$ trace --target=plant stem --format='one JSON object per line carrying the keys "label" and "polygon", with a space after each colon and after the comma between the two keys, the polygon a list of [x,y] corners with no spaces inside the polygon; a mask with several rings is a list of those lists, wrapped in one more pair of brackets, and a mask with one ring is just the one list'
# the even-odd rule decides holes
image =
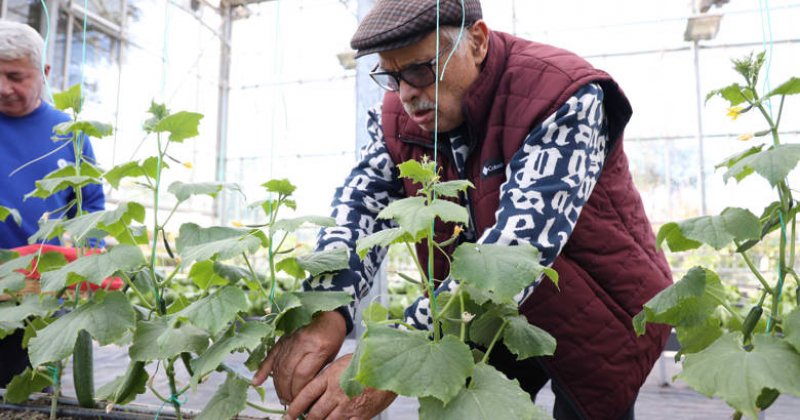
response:
{"label": "plant stem", "polygon": [[154,309],[154,308],[141,292],[137,288],[134,283],[126,273],[120,271],[119,273],[123,280],[136,295],[140,300],[143,306],[150,310]]}
{"label": "plant stem", "polygon": [[487,363],[491,352],[505,328],[509,321],[504,320],[502,325],[498,330],[489,346],[486,351],[482,360],[482,363]]}
{"label": "plant stem", "polygon": [[256,284],[258,284],[260,291],[265,295],[263,296],[268,297],[268,294],[266,290],[260,282],[258,278],[257,274],[251,264],[246,254],[243,251],[242,255],[251,275],[253,280]]}
{"label": "plant stem", "polygon": [[271,414],[285,414],[286,412],[285,410],[271,409],[264,407],[258,405],[249,401],[246,401],[246,404],[250,407],[263,412]]}
{"label": "plant stem", "polygon": [[379,321],[375,324],[382,325],[395,325],[393,324],[401,325],[405,327],[410,331],[415,331],[418,329],[403,321],[394,319],[396,320],[388,319],[390,320],[380,321]]}
{"label": "plant stem", "polygon": [[[460,340],[465,343],[466,327],[466,322],[462,322],[460,326]],[[458,295],[460,303],[460,307],[462,316],[465,311],[464,301],[463,297],[463,293],[458,293]]]}
{"label": "plant stem", "polygon": [[153,206],[154,210],[153,231],[153,236],[151,248],[150,273],[154,283],[154,290],[156,302],[156,309],[159,314],[163,316],[161,300],[158,283],[156,275],[156,253],[159,230],[158,217],[159,199],[161,176],[163,160],[163,155],[161,139],[161,134],[158,132],[157,137],[158,151],[155,184],[153,190]]}
{"label": "plant stem", "polygon": [[[411,248],[411,244],[408,242],[404,242],[411,256],[413,261],[419,272],[421,279],[428,279],[424,269],[421,264],[417,256],[415,251]],[[428,289],[427,281],[422,281],[422,282]],[[429,292],[430,294],[430,289]]]}
{"label": "plant stem", "polygon": [[[757,278],[764,288],[768,293],[772,294],[772,288],[766,280],[755,266],[745,251],[740,252],[740,253],[746,263],[752,272]],[[740,245],[737,241],[736,244],[738,248]]]}
{"label": "plant stem", "polygon": [[55,366],[54,368],[54,372],[51,379],[53,380],[53,393],[51,397],[50,415],[50,419],[53,420],[57,419],[57,410],[58,400],[61,390],[61,371],[63,365],[61,361],[57,361],[59,362],[54,362]]}
{"label": "plant stem", "polygon": [[181,405],[177,399],[178,393],[175,380],[174,363],[174,359],[170,359],[166,368],[166,373],[168,377],[170,389],[171,393],[170,400],[175,410],[177,420],[181,420],[182,418],[180,409]]}

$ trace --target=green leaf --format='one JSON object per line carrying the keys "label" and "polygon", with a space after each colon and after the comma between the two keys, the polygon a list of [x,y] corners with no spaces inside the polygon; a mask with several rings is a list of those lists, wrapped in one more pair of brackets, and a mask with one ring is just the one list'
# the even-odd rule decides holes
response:
{"label": "green leaf", "polygon": [[786,341],[790,343],[800,354],[800,308],[796,308],[787,315],[783,322],[783,327]]}
{"label": "green leaf", "polygon": [[209,287],[226,285],[230,283],[230,280],[218,274],[215,269],[215,265],[220,263],[210,260],[206,260],[193,264],[188,274],[193,283],[203,290],[211,288]]}
{"label": "green leaf", "polygon": [[228,183],[211,182],[197,183],[184,183],[180,181],[176,181],[168,186],[168,192],[176,196],[178,203],[188,200],[191,197],[195,195],[206,195],[215,198],[224,188],[241,192],[239,185]]}
{"label": "green leaf", "polygon": [[720,320],[714,316],[710,316],[705,322],[695,325],[676,328],[677,338],[680,344],[680,349],[679,354],[687,354],[696,353],[706,348],[718,339],[723,333],[722,329],[720,325]]}
{"label": "green leaf", "polygon": [[[119,188],[120,182],[123,178],[132,177],[146,177],[154,180],[157,175],[157,171],[158,157],[150,157],[141,162],[135,161],[125,163],[116,166],[103,175],[104,179],[110,183],[115,188]],[[162,162],[162,168],[168,168],[165,162]]]}
{"label": "green leaf", "polygon": [[76,84],[62,92],[53,94],[54,105],[57,110],[66,111],[72,108],[76,115],[81,113],[82,101],[81,88],[80,84]]}
{"label": "green leaf", "polygon": [[504,303],[509,301],[526,287],[534,283],[543,272],[543,268],[539,263],[539,251],[530,244],[522,244],[514,246],[508,246],[489,244],[464,243],[459,246],[454,253],[451,274],[455,279],[487,292],[492,296],[492,300],[498,303]]}
{"label": "green leaf", "polygon": [[82,330],[86,330],[102,345],[110,344],[122,338],[128,330],[134,327],[135,313],[124,294],[119,291],[106,294],[99,293],[95,295],[95,300],[82,305],[75,310],[57,319],[51,324],[37,332],[37,336],[31,339],[29,343],[29,353],[32,366],[38,366],[48,362],[60,361],[71,354],[78,334]]}
{"label": "green leaf", "polygon": [[15,209],[6,207],[4,206],[0,206],[0,222],[5,222],[8,216],[12,216],[12,220],[13,219],[17,225],[21,225],[21,217],[19,211]]}
{"label": "green leaf", "polygon": [[790,78],[790,79],[771,91],[765,96],[768,98],[777,95],[791,95],[800,94],[800,78],[796,77]]}
{"label": "green leaf", "polygon": [[275,222],[272,226],[272,230],[282,230],[288,232],[292,232],[296,230],[306,223],[322,227],[331,227],[336,226],[336,222],[332,217],[314,216],[306,216],[290,219],[282,219]]}
{"label": "green leaf", "polygon": [[355,379],[365,386],[392,391],[404,396],[419,397],[433,397],[446,404],[456,397],[465,384],[467,377],[472,374],[474,365],[469,347],[453,336],[447,335],[437,342],[430,340],[426,331],[402,331],[387,326],[371,325],[365,334],[363,340],[364,350]]}
{"label": "green leaf", "polygon": [[795,168],[800,158],[800,144],[780,144],[772,146],[766,150],[746,156],[734,164],[723,176],[725,183],[730,177],[735,177],[738,181],[744,177],[741,175],[747,171],[754,171],[763,177],[767,179],[771,186],[774,187],[780,182],[784,180],[791,170]]}
{"label": "green leaf", "polygon": [[[750,148],[727,157],[720,163],[715,166],[715,169],[726,168],[730,168],[738,162],[745,158],[749,156],[760,152],[763,148],[765,144],[761,144]],[[736,178],[738,182],[753,171],[751,171],[745,175]]]}
{"label": "green leaf", "polygon": [[748,100],[753,100],[753,95],[752,90],[746,86],[741,86],[737,83],[709,92],[706,97],[706,102],[714,96],[719,96],[726,100],[730,103],[730,106],[740,105]]}
{"label": "green leaf", "polygon": [[[136,396],[146,392],[146,386],[149,376],[145,368],[143,363],[130,363],[125,374],[117,377],[112,381],[101,386],[95,393],[96,399],[109,401],[120,405],[124,405],[135,400]],[[131,386],[127,389],[122,389],[127,385]],[[128,383],[125,382],[128,378]]]}
{"label": "green leaf", "polygon": [[758,334],[753,336],[753,350],[747,351],[741,347],[742,337],[741,333],[729,333],[724,335],[713,344],[699,353],[687,355],[684,363],[683,370],[677,377],[687,382],[692,388],[709,397],[720,397],[735,409],[754,419],[758,417],[757,399],[765,388],[774,389],[782,393],[800,396],[800,355],[785,341],[775,337]]}
{"label": "green leaf", "polygon": [[408,178],[415,182],[423,185],[424,186],[432,182],[436,178],[435,162],[425,160],[424,162],[421,162],[413,160],[409,160],[398,165],[399,175],[402,178]]}
{"label": "green leaf", "polygon": [[698,248],[703,245],[701,242],[688,239],[684,236],[678,223],[674,222],[663,224],[658,232],[656,239],[658,248],[662,247],[665,240],[671,252],[680,252]]}
{"label": "green leaf", "polygon": [[433,192],[439,196],[450,197],[457,198],[461,192],[465,192],[470,188],[474,188],[474,186],[470,181],[464,180],[457,180],[434,184],[432,188]]}
{"label": "green leaf", "polygon": [[167,360],[184,352],[202,353],[208,346],[209,337],[204,331],[188,324],[178,326],[164,318],[160,318],[150,321],[141,321],[137,322],[133,338],[133,343],[129,349],[130,360],[137,361]]}
{"label": "green leaf", "polygon": [[[95,229],[99,229],[118,237],[126,238],[121,234],[127,231],[126,227],[133,221],[144,222],[145,214],[145,209],[141,204],[134,202],[122,203],[114,210],[100,211],[86,214],[63,222],[62,224],[64,231],[68,232],[75,241],[82,241],[88,237]],[[127,242],[132,246],[134,243]]]}
{"label": "green leaf", "polygon": [[25,275],[18,272],[16,270],[26,269],[30,267],[31,262],[35,255],[31,254],[25,256],[19,257],[6,262],[0,265],[0,294],[8,292],[12,293],[22,290],[25,286]]}
{"label": "green leaf", "polygon": [[355,379],[357,373],[358,373],[360,362],[363,352],[363,340],[358,340],[357,343],[356,348],[352,356],[350,363],[340,377],[340,386],[346,395],[350,398],[352,398],[364,392],[364,386]]}
{"label": "green leaf", "polygon": [[225,337],[215,342],[204,352],[196,359],[192,361],[192,366],[194,373],[192,379],[192,385],[196,386],[201,377],[217,368],[232,351],[245,349],[248,350],[254,350],[261,342],[262,338],[266,337],[272,334],[274,330],[273,324],[257,321],[249,321],[243,325],[233,334]]}
{"label": "green leaf", "polygon": [[362,314],[362,318],[366,323],[375,322],[379,322],[387,320],[389,316],[389,312],[387,308],[382,305],[378,302],[372,302]]}
{"label": "green leaf", "polygon": [[267,192],[272,192],[281,194],[285,196],[291,196],[296,189],[296,187],[287,179],[273,179],[261,185],[266,189]]}
{"label": "green leaf", "polygon": [[24,297],[18,306],[12,301],[0,303],[0,331],[12,332],[13,330],[24,328],[24,321],[30,316],[43,317],[59,308],[58,300],[53,296],[40,296],[35,294],[31,294]]}
{"label": "green leaf", "polygon": [[[672,226],[664,225],[657,236],[663,239],[662,232],[665,228],[669,229],[667,240],[672,240],[679,249],[688,241],[693,241],[707,244],[718,250],[723,248],[735,240],[739,242],[761,238],[761,224],[759,218],[746,209],[734,208],[727,208],[718,216],[702,216],[693,218],[677,223],[677,227],[680,232],[676,232]],[[684,237],[679,240],[675,239],[681,235]]]}
{"label": "green leaf", "polygon": [[276,263],[275,268],[278,272],[282,271],[294,278],[301,279],[306,277],[305,270],[302,269],[298,263],[297,258],[293,257],[287,257]]}
{"label": "green leaf", "polygon": [[435,200],[427,206],[425,197],[410,197],[394,201],[381,211],[377,217],[381,219],[393,219],[402,228],[416,239],[427,237],[436,217],[446,222],[468,223],[468,214],[465,208],[452,202],[444,200]]}
{"label": "green leaf", "polygon": [[90,184],[102,184],[100,177],[102,173],[92,165],[84,161],[81,165],[80,176],[74,165],[68,165],[62,168],[52,171],[43,178],[35,182],[36,188],[32,191],[22,198],[26,200],[32,197],[36,197],[44,199],[49,197],[58,192],[68,188],[78,189]]}
{"label": "green leaf", "polygon": [[382,230],[363,238],[358,239],[356,250],[360,258],[364,258],[367,253],[374,247],[386,247],[394,243],[409,242],[414,243],[416,239],[402,228],[391,228]]}
{"label": "green leaf", "polygon": [[287,335],[309,324],[317,313],[325,311],[330,311],[349,304],[353,299],[351,295],[347,292],[307,291],[309,292],[288,292],[283,294],[276,308],[273,308],[273,312],[279,314],[274,323],[276,329]]}
{"label": "green leaf", "polygon": [[58,135],[67,135],[81,133],[94,138],[100,138],[108,136],[113,133],[113,127],[112,125],[96,121],[67,121],[53,126],[53,131]]}
{"label": "green leaf", "polygon": [[644,305],[643,310],[634,317],[634,329],[638,335],[644,334],[646,322],[668,324],[678,327],[690,327],[704,324],[719,305],[726,301],[724,289],[717,274],[710,270],[700,267],[694,267],[680,280],[660,292]]}
{"label": "green leaf", "polygon": [[298,266],[304,270],[309,272],[311,276],[317,276],[323,273],[337,271],[349,268],[349,253],[346,247],[320,251],[305,255],[296,258]]}
{"label": "green leaf", "polygon": [[169,141],[180,143],[184,140],[199,135],[198,127],[203,115],[198,113],[182,111],[167,116],[161,119],[151,130],[158,133],[165,132],[170,133]]}
{"label": "green leaf", "polygon": [[210,259],[214,257],[220,260],[226,260],[240,255],[244,253],[254,253],[266,240],[262,231],[245,230],[227,227],[217,227],[203,228],[193,223],[186,223],[181,226],[176,244],[177,251],[185,263]]}
{"label": "green leaf", "polygon": [[26,367],[23,372],[13,377],[10,383],[7,384],[4,396],[4,402],[10,404],[22,404],[27,403],[30,395],[36,392],[40,392],[46,387],[53,383],[45,374],[35,374],[30,367]]}
{"label": "green leaf", "polygon": [[108,277],[119,271],[132,271],[142,266],[145,262],[143,254],[137,246],[129,245],[119,245],[111,248],[108,252],[81,257],[59,269],[43,273],[41,277],[41,286],[43,292],[56,292],[71,284],[75,284],[84,281],[88,281],[99,286]]}
{"label": "green leaf", "polygon": [[522,390],[517,380],[510,380],[503,374],[490,365],[480,363],[475,366],[469,385],[461,388],[456,396],[449,403],[444,404],[438,399],[426,397],[420,399],[420,419],[445,420],[480,419],[493,420],[499,417],[510,419],[550,419],[548,415],[535,407],[530,396]]}
{"label": "green leaf", "polygon": [[524,316],[517,315],[512,317],[505,317],[507,324],[503,334],[503,343],[513,354],[517,355],[517,360],[521,360],[532,357],[553,355],[556,349],[556,339],[542,329],[530,324]]}
{"label": "green leaf", "polygon": [[239,288],[232,286],[227,286],[218,290],[210,295],[195,302],[188,307],[177,313],[176,317],[186,318],[193,324],[208,331],[211,335],[215,335],[228,325],[235,317],[238,312],[247,310],[248,306],[244,292]]}
{"label": "green leaf", "polygon": [[197,417],[197,420],[219,420],[232,418],[246,407],[247,393],[250,383],[238,377],[237,375],[229,373],[226,380],[212,397],[202,411]]}
{"label": "green leaf", "polygon": [[504,323],[504,318],[508,316],[517,316],[517,310],[511,305],[492,305],[492,307],[484,313],[476,317],[471,323],[469,327],[469,335],[471,341],[485,348],[489,346]]}

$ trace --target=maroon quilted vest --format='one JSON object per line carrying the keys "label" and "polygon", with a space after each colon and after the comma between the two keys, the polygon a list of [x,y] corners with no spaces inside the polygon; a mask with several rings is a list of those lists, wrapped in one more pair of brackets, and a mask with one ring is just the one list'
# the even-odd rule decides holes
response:
{"label": "maroon quilted vest", "polygon": [[[559,291],[548,281],[544,280],[521,308],[527,319],[557,337],[557,349],[554,357],[540,358],[544,368],[577,405],[577,409],[588,419],[617,419],[629,408],[664,347],[669,331],[667,327],[648,325],[647,334],[637,338],[632,327],[632,317],[641,310],[643,304],[672,282],[670,269],[662,253],[657,250],[652,230],[631,177],[623,147],[623,131],[632,113],[629,102],[612,78],[572,53],[498,32],[491,32],[487,57],[479,76],[466,95],[463,107],[469,136],[476,143],[467,163],[467,175],[476,188],[469,191],[477,235],[494,224],[499,202],[499,187],[505,180],[505,174],[481,177],[482,166],[501,161],[507,164],[520,147],[529,132],[559,108],[581,87],[591,82],[602,86],[610,140],[605,164],[597,184],[584,208],[569,240],[552,267],[560,274]],[[394,163],[433,155],[433,136],[423,131],[406,115],[396,94],[388,92],[383,101],[382,124],[387,146]],[[459,179],[451,161],[446,135],[441,135],[437,163],[444,180]],[[449,270],[446,257],[435,255],[435,279],[445,279]],[[452,235],[452,226],[438,224],[435,228],[438,242]],[[416,195],[418,186],[405,179],[405,195]],[[419,257],[424,261],[427,257],[425,247],[417,247]]]}

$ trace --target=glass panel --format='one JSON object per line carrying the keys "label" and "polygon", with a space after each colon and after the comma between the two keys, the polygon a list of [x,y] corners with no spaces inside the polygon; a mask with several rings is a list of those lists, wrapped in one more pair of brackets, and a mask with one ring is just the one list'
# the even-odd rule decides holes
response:
{"label": "glass panel", "polygon": [[[123,0],[88,0],[88,8],[90,12],[118,25],[121,25],[122,21],[121,17],[122,17]],[[80,2],[81,6],[84,3]]]}
{"label": "glass panel", "polygon": [[38,26],[42,12],[40,2],[37,0],[8,0],[6,12],[4,19],[28,24],[37,29],[40,27]]}

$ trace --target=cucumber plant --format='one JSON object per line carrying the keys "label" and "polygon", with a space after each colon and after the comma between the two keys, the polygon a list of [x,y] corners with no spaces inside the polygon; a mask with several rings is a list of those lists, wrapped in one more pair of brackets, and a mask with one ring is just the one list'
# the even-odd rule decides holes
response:
{"label": "cucumber plant", "polygon": [[[760,217],[743,208],[727,208],[716,216],[702,216],[663,225],[656,236],[659,246],[665,245],[673,252],[693,250],[705,245],[717,250],[731,246],[751,271],[760,288],[756,304],[740,313],[736,306],[741,302],[730,302],[724,291],[725,278],[707,267],[693,267],[684,277],[649,301],[634,319],[635,330],[642,335],[648,322],[674,325],[681,348],[675,360],[683,359],[683,371],[677,376],[696,390],[710,397],[720,397],[735,410],[734,418],[745,416],[755,419],[783,393],[800,397],[800,302],[797,297],[800,290],[800,278],[795,271],[797,202],[787,177],[800,161],[800,145],[781,142],[779,128],[786,98],[800,93],[800,78],[793,77],[761,97],[758,87],[759,77],[766,55],[762,53],[733,61],[735,71],[745,80],[743,84],[735,83],[709,93],[707,98],[720,97],[730,104],[729,114],[733,119],[746,112],[758,113],[764,118],[765,128],[761,131],[740,136],[740,140],[766,139],[727,158],[716,167],[724,170],[723,181],[740,181],[754,174],[765,178],[776,195],[775,201],[766,204]],[[764,272],[751,259],[747,252],[762,242],[775,240],[776,235],[779,248],[777,265]],[[779,100],[777,115],[773,118],[771,100]]]}
{"label": "cucumber plant", "polygon": [[557,285],[557,273],[539,265],[539,252],[531,245],[506,246],[489,244],[461,243],[452,254],[450,276],[458,282],[455,288],[436,294],[436,280],[424,270],[412,247],[417,241],[426,244],[432,257],[434,248],[441,249],[448,243],[438,243],[433,239],[432,226],[436,219],[457,224],[454,237],[444,242],[451,243],[468,220],[467,209],[447,199],[454,198],[472,185],[464,180],[441,182],[433,162],[424,159],[420,162],[411,160],[398,165],[400,175],[422,185],[417,196],[394,201],[379,213],[378,218],[394,220],[397,226],[360,239],[357,243],[357,252],[362,259],[371,248],[400,244],[407,247],[419,271],[419,279],[408,279],[420,286],[431,299],[430,310],[431,330],[418,330],[401,319],[389,317],[389,310],[377,303],[370,305],[363,315],[366,326],[350,364],[341,377],[341,386],[350,397],[357,396],[366,386],[420,399],[419,417],[423,419],[491,418],[500,413],[509,418],[551,418],[532,402],[531,396],[522,390],[516,380],[511,380],[488,363],[491,352],[501,342],[519,359],[554,354],[556,340],[545,331],[532,325],[519,312],[513,297],[544,274]]}
{"label": "cucumber plant", "polygon": [[[171,404],[180,419],[182,402],[200,382],[217,371],[228,376],[198,418],[220,419],[233,417],[248,406],[265,411],[283,413],[246,400],[250,380],[224,363],[229,354],[244,351],[251,354],[247,364],[253,371],[277,338],[308,324],[316,313],[349,304],[349,294],[333,292],[277,292],[276,277],[279,271],[299,279],[347,267],[348,251],[334,250],[304,255],[286,242],[303,225],[333,226],[333,218],[312,216],[288,218],[278,217],[297,206],[291,197],[295,188],[288,180],[270,180],[262,185],[270,198],[259,203],[266,219],[264,223],[243,227],[180,225],[174,244],[167,232],[172,215],[192,196],[203,195],[214,197],[224,190],[239,190],[235,185],[215,182],[197,183],[172,182],[166,189],[173,206],[166,219],[153,210],[148,227],[145,206],[129,200],[115,209],[86,214],[81,207],[80,187],[90,184],[105,184],[117,190],[123,179],[131,179],[152,195],[152,208],[158,209],[166,197],[162,180],[171,159],[169,147],[196,137],[202,115],[189,112],[170,112],[165,106],[153,103],[144,127],[153,143],[154,155],[141,160],[127,162],[103,172],[98,165],[80,158],[84,135],[99,139],[112,133],[110,125],[78,119],[82,99],[78,85],[55,97],[56,107],[73,112],[74,120],[54,127],[58,141],[71,141],[78,157],[74,165],[54,171],[38,181],[30,196],[45,198],[68,187],[76,191],[75,217],[45,219],[30,240],[32,244],[57,237],[82,247],[89,238],[103,238],[109,246],[103,253],[86,253],[70,263],[60,253],[41,253],[22,257],[4,251],[0,266],[0,294],[7,294],[11,300],[0,304],[0,337],[23,328],[32,367],[11,381],[4,400],[14,403],[25,403],[31,393],[53,386],[51,418],[55,417],[63,365],[73,359],[76,392],[81,405],[105,404],[108,409],[131,402],[149,390],[166,405]],[[94,390],[91,351],[93,343],[125,345],[132,362],[124,374]],[[108,277],[118,277],[125,283],[122,291],[86,288],[86,293],[70,292],[69,286],[100,285]],[[181,295],[171,289],[180,276],[187,276],[201,292],[195,296]],[[24,294],[25,277],[21,270],[40,272],[40,294]],[[268,301],[262,317],[244,319],[251,302]],[[153,373],[162,368],[166,375],[168,393],[158,391]],[[0,219],[21,217],[14,209],[0,208]],[[182,367],[191,379],[181,384],[175,373]],[[161,244],[170,258],[159,257],[156,250]]]}

